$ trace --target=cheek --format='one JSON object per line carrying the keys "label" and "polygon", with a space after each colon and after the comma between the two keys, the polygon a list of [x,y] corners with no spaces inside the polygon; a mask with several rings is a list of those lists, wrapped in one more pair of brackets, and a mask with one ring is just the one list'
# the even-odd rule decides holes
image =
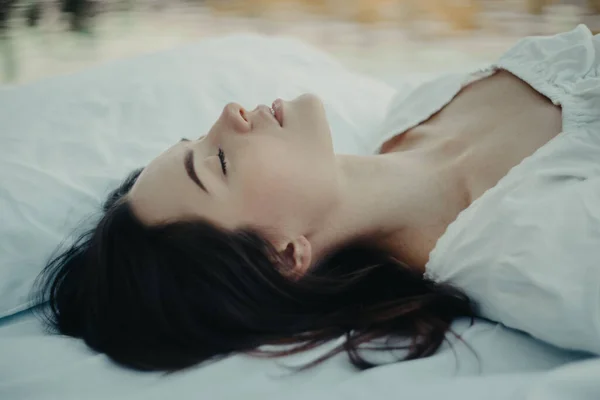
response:
{"label": "cheek", "polygon": [[257,160],[252,160],[252,163],[248,163],[238,184],[236,197],[241,201],[240,206],[246,216],[255,222],[268,223],[275,223],[293,211],[297,205],[297,201],[302,194],[302,189],[299,185],[301,172],[288,158],[280,156],[271,156]]}

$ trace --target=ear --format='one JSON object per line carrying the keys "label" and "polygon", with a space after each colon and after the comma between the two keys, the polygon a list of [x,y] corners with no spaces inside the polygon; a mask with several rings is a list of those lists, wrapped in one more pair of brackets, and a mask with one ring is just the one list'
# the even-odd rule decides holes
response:
{"label": "ear", "polygon": [[307,272],[311,264],[312,256],[312,248],[310,243],[305,236],[300,236],[292,240],[284,240],[279,243],[277,247],[276,247],[280,255],[292,269],[288,271],[290,277],[294,279],[299,279]]}

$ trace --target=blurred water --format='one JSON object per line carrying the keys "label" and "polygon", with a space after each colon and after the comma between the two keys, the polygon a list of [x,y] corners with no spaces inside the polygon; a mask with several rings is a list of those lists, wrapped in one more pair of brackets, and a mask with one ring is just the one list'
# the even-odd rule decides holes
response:
{"label": "blurred water", "polygon": [[[42,3],[43,14],[37,26],[27,27],[29,1],[15,8],[7,30],[0,37],[0,85],[28,82],[52,75],[69,73],[112,60],[160,50],[200,40],[207,37],[235,32],[259,32],[270,35],[285,35],[298,37],[333,54],[351,68],[391,82],[403,73],[452,71],[473,67],[493,60],[520,37],[531,34],[552,33],[569,29],[582,21],[600,28],[598,15],[590,14],[582,4],[555,4],[547,7],[540,16],[526,12],[532,0],[424,0],[444,7],[451,3],[464,13],[439,15],[433,12],[408,13],[407,4],[424,4],[414,0],[304,0],[304,8],[301,0],[238,0],[138,1],[128,0],[98,1],[95,15],[80,33],[71,31],[69,21],[53,2],[49,0]],[[233,10],[235,4],[244,4],[244,10]],[[463,14],[472,19],[467,24]],[[311,1],[311,8],[305,6]]]}

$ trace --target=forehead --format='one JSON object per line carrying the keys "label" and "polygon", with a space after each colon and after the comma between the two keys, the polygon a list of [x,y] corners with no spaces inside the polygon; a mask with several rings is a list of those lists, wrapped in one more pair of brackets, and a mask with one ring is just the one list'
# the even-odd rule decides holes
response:
{"label": "forehead", "polygon": [[148,164],[135,183],[128,195],[128,200],[137,216],[146,224],[155,224],[172,220],[180,220],[194,214],[198,210],[194,209],[193,204],[202,201],[201,195],[187,175],[183,163],[183,158],[186,147],[183,142],[173,146],[162,153]]}

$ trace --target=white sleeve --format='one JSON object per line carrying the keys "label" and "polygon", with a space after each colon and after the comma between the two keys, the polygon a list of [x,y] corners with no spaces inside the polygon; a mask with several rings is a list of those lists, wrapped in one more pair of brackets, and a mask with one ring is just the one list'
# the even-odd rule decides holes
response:
{"label": "white sleeve", "polygon": [[483,316],[528,333],[540,339],[564,348],[587,351],[600,354],[600,177],[585,180],[568,182],[558,185],[538,201],[530,201],[515,205],[505,217],[512,228],[501,230],[495,257],[490,266],[482,266],[481,277],[470,282],[478,285],[466,288],[469,295],[478,302]]}

